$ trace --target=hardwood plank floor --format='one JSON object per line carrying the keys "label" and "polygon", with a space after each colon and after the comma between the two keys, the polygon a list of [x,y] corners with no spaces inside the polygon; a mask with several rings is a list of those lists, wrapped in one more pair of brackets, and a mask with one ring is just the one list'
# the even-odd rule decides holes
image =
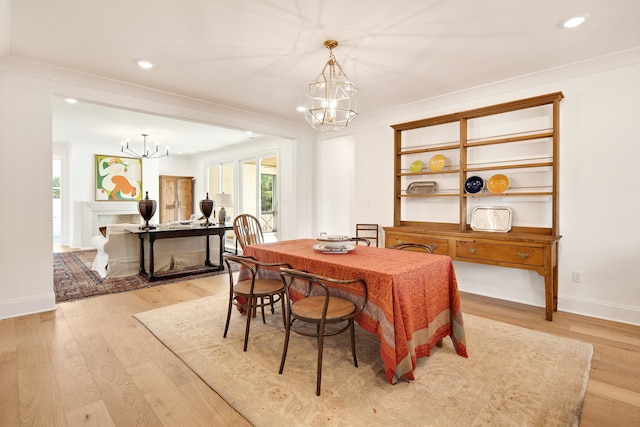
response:
{"label": "hardwood plank floor", "polygon": [[[249,424],[139,323],[132,314],[221,292],[228,292],[228,275],[212,277],[59,304],[56,311],[0,320],[0,426],[124,426],[128,425],[143,426],[245,426]],[[544,321],[544,309],[462,293],[462,307],[464,312],[544,332],[592,343],[594,352],[581,426],[640,426],[640,327],[628,325],[561,312],[555,313],[553,322]]]}

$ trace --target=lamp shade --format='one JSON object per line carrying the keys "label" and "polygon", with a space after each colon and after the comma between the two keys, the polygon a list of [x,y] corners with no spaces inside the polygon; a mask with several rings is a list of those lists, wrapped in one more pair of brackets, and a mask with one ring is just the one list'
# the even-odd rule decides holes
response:
{"label": "lamp shade", "polygon": [[226,220],[226,211],[225,207],[229,207],[233,206],[233,200],[231,194],[223,193],[217,193],[215,197],[216,206],[219,206],[220,208],[218,215],[218,224],[225,224]]}
{"label": "lamp shade", "polygon": [[225,193],[219,193],[215,195],[215,200],[217,208],[218,207],[229,207],[233,206],[233,199],[231,194]]}

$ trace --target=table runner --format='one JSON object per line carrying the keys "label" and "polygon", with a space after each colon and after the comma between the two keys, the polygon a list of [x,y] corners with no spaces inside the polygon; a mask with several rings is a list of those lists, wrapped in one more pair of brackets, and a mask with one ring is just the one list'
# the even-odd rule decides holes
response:
{"label": "table runner", "polygon": [[328,254],[312,249],[316,239],[299,239],[263,244],[246,246],[243,253],[264,262],[286,262],[296,269],[339,279],[363,278],[367,283],[369,298],[366,308],[355,320],[364,329],[380,338],[380,353],[385,366],[385,374],[389,383],[395,383],[399,380],[413,380],[417,358],[427,356],[439,340],[450,336],[459,356],[467,357],[464,329],[456,278],[451,259],[447,256],[362,246],[345,254]]}

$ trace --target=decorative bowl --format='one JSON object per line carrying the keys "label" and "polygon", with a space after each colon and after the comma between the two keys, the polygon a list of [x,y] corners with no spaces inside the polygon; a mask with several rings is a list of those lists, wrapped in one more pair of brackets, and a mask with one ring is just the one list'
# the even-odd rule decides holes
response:
{"label": "decorative bowl", "polygon": [[498,194],[502,193],[508,189],[509,185],[509,180],[507,176],[503,174],[498,174],[491,176],[487,182],[487,189],[492,193]]}
{"label": "decorative bowl", "polygon": [[430,160],[428,165],[430,170],[433,171],[439,171],[445,167],[446,163],[446,158],[443,154],[438,154],[433,156]]}
{"label": "decorative bowl", "polygon": [[474,194],[480,192],[484,187],[484,182],[482,178],[478,176],[472,176],[466,179],[464,186],[465,190],[468,193]]}
{"label": "decorative bowl", "polygon": [[416,160],[410,164],[410,168],[411,172],[418,172],[422,171],[424,165],[422,161],[420,160]]}

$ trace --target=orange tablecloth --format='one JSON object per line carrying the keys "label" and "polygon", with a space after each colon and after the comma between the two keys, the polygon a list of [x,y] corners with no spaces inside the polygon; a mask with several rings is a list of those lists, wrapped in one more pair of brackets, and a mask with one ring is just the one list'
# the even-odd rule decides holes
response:
{"label": "orange tablecloth", "polygon": [[346,254],[327,254],[314,250],[312,245],[318,242],[312,238],[246,246],[243,253],[264,262],[287,262],[294,268],[339,279],[364,278],[367,282],[369,298],[366,308],[355,321],[364,329],[380,337],[381,347],[380,351],[385,367],[386,377],[391,384],[400,380],[413,380],[417,358],[427,356],[440,339],[450,336],[458,354],[467,357],[462,314],[454,269],[450,257],[407,251],[361,246]]}

